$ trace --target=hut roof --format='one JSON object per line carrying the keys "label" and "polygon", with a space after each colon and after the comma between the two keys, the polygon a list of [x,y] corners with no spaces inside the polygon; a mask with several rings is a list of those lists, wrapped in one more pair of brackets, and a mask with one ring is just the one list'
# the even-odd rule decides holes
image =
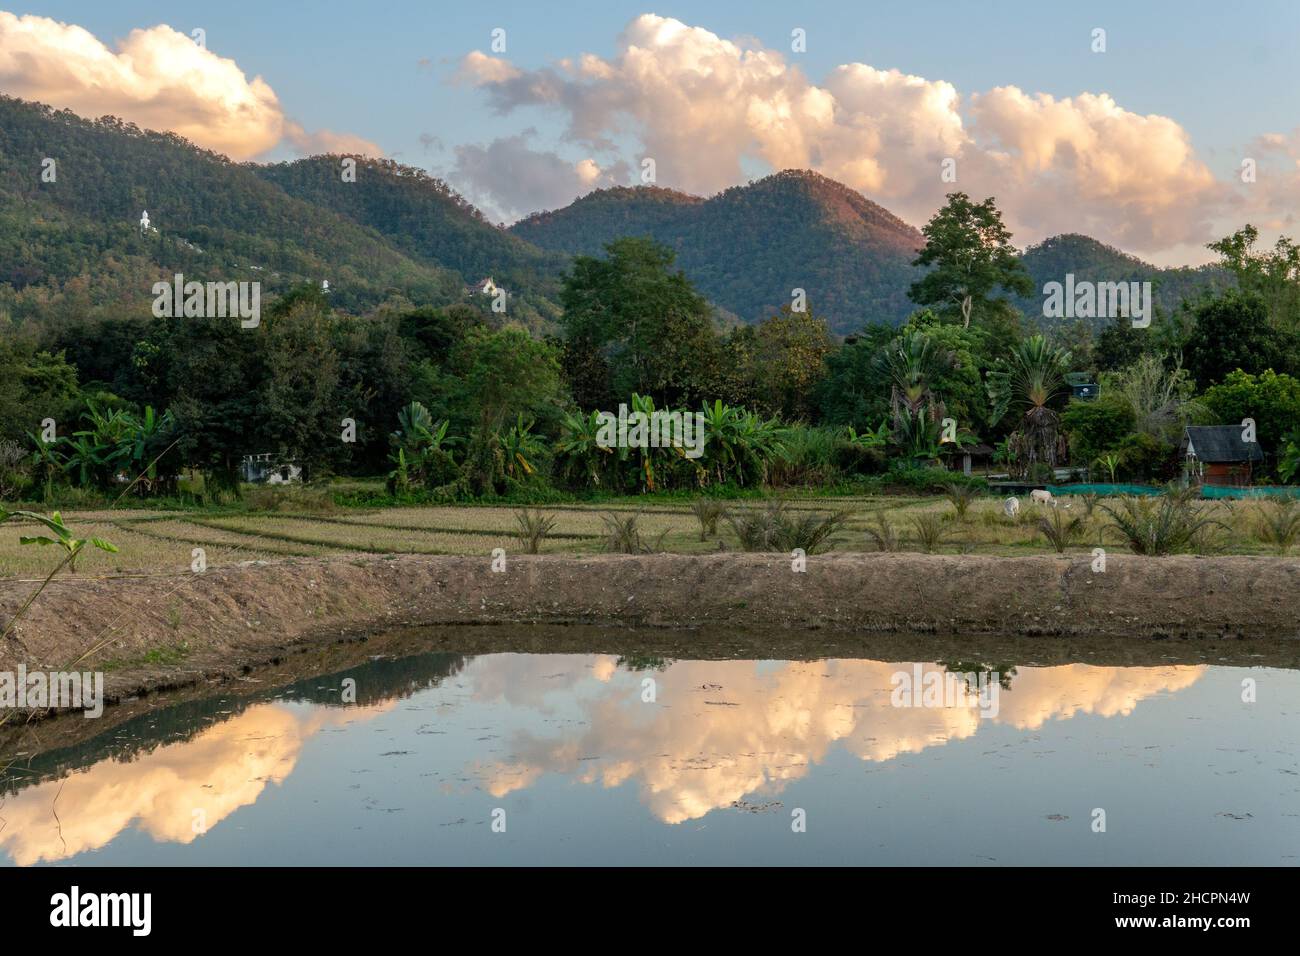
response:
{"label": "hut roof", "polygon": [[1184,454],[1191,454],[1201,461],[1212,463],[1259,461],[1265,458],[1258,442],[1243,442],[1240,425],[1219,425],[1214,426],[1187,426],[1181,447]]}

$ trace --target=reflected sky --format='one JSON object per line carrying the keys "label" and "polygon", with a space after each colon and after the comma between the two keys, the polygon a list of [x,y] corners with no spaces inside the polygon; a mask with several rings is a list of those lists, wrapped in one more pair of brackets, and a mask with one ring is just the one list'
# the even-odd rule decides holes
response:
{"label": "reflected sky", "polygon": [[[614,656],[501,654],[439,663],[431,680],[420,671],[429,655],[354,668],[358,704],[339,704],[340,675],[313,681],[311,691],[240,702],[223,699],[113,731],[113,756],[85,752],[74,771],[14,789],[0,807],[0,854],[16,865],[71,861],[96,864],[712,862],[865,863],[1295,863],[1300,832],[1300,774],[1296,753],[1300,677],[1292,671],[1205,666],[1113,667],[1082,665],[1016,668],[1000,692],[996,715],[982,717],[973,697],[950,707],[894,706],[891,677],[913,664],[868,660],[663,662],[632,666]],[[1258,702],[1243,704],[1240,685],[1248,677],[1258,682]],[[1106,810],[1107,833],[1092,832],[1092,810]],[[796,808],[807,814],[807,832],[790,829]],[[505,833],[492,831],[493,810],[504,810]],[[922,673],[943,672],[943,665],[923,663]]]}

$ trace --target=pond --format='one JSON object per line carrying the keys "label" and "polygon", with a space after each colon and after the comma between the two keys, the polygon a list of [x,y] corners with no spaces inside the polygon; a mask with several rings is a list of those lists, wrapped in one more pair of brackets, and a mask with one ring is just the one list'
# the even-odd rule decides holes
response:
{"label": "pond", "polygon": [[809,660],[689,660],[597,653],[438,653],[375,658],[289,684],[159,704],[93,735],[22,758],[10,771],[0,817],[0,860],[17,865],[631,864],[1150,865],[1296,864],[1300,848],[1300,671],[1201,663],[1122,666],[1076,663],[998,665],[836,658]]}

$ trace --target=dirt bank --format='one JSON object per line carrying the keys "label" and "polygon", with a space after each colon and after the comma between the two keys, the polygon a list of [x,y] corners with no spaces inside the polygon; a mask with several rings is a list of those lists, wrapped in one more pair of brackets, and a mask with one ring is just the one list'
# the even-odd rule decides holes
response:
{"label": "dirt bank", "polygon": [[[793,573],[789,558],[780,555],[720,554],[589,557],[511,556],[505,572],[493,573],[487,557],[378,557],[258,562],[176,577],[124,577],[92,580],[65,576],[44,593],[0,652],[0,668],[63,669],[95,647],[79,669],[105,669],[113,697],[230,675],[297,649],[405,627],[444,624],[540,623],[713,630],[753,628],[790,637],[790,657],[801,657],[805,633],[814,628],[845,635],[866,656],[890,634],[933,633],[1089,641],[1105,639],[1260,640],[1275,645],[1300,641],[1300,561],[1290,559],[1109,556],[1105,573],[1093,573],[1090,556],[1008,558],[906,554],[838,554],[809,558],[805,573]],[[0,618],[12,614],[33,585],[0,582]],[[708,637],[700,636],[702,656],[708,656]]]}

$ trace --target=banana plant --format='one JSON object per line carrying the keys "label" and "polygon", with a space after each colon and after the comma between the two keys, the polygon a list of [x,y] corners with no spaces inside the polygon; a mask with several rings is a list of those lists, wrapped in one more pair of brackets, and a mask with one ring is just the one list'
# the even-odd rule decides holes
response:
{"label": "banana plant", "polygon": [[36,435],[27,433],[35,448],[32,459],[36,473],[43,478],[44,497],[47,502],[53,497],[53,484],[54,476],[63,473],[63,461],[58,452],[58,448],[62,441],[61,437],[49,442]]}
{"label": "banana plant", "polygon": [[864,449],[876,448],[885,446],[888,442],[890,435],[887,419],[882,421],[875,431],[868,429],[859,435],[852,425],[846,426],[846,433],[845,437],[848,443]]}
{"label": "banana plant", "polygon": [[1116,478],[1116,473],[1123,460],[1120,454],[1112,452],[1100,457],[1096,459],[1096,463],[1101,464],[1107,471],[1109,475],[1110,483],[1114,485]]}
{"label": "banana plant", "polygon": [[525,422],[521,412],[515,424],[505,432],[498,436],[504,459],[504,470],[507,475],[518,480],[533,475],[536,470],[534,463],[544,449],[544,445],[539,437],[531,433],[532,421]]}
{"label": "banana plant", "polygon": [[87,544],[109,553],[118,553],[118,548],[107,540],[95,537],[85,539],[77,538],[64,522],[58,510],[48,516],[35,512],[21,510],[12,512],[0,508],[0,525],[12,518],[24,518],[41,524],[52,533],[53,537],[43,535],[20,536],[19,540],[22,545],[55,546],[63,550],[64,556],[15,614],[0,636],[0,641],[11,633],[19,620],[58,572],[66,565],[74,574],[76,558]]}
{"label": "banana plant", "polygon": [[561,463],[561,473],[566,480],[572,480],[576,474],[581,474],[584,480],[595,488],[601,485],[604,462],[601,457],[615,454],[613,447],[601,445],[598,438],[601,427],[601,419],[599,411],[593,411],[585,416],[580,413],[565,413],[561,425],[561,433],[556,445],[556,453]]}

